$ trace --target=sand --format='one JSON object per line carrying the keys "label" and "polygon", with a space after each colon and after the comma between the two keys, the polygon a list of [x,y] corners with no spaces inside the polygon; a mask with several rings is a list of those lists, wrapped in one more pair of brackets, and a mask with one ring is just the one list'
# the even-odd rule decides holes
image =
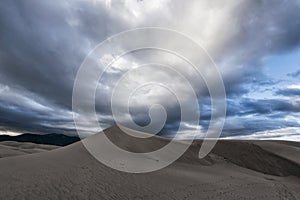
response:
{"label": "sand", "polygon": [[15,156],[30,154],[34,153],[38,153],[47,151],[59,148],[58,146],[50,145],[43,145],[31,143],[26,142],[22,143],[10,141],[6,141],[4,142],[0,142],[0,158]]}
{"label": "sand", "polygon": [[[151,199],[224,199],[228,200],[253,199],[263,200],[268,199],[272,200],[283,199],[293,200],[300,199],[299,156],[299,144],[291,142],[271,141],[220,141],[210,155],[204,159],[198,160],[197,155],[201,141],[196,141],[180,159],[166,168],[158,171],[145,174],[131,174],[120,172],[105,166],[93,158],[86,150],[81,141],[65,147],[49,149],[41,146],[32,149],[45,149],[37,153],[29,154],[21,153],[16,156],[4,157],[0,159],[0,199],[7,200],[15,199],[30,200],[37,199],[41,200],[48,199],[79,200],[119,199],[124,200]],[[123,148],[138,152],[143,152],[150,149],[157,148],[166,143],[165,139],[157,138],[146,139],[145,143],[137,139],[131,140],[120,131],[116,126],[106,131],[114,142]],[[19,151],[17,146],[22,144],[14,144],[14,150]],[[0,148],[1,152],[6,148]]]}

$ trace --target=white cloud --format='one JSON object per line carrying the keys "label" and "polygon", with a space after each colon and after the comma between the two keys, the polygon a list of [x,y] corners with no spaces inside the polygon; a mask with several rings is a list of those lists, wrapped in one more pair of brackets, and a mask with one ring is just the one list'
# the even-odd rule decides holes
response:
{"label": "white cloud", "polygon": [[293,84],[286,87],[289,89],[299,89],[300,91],[300,84]]}
{"label": "white cloud", "polygon": [[177,133],[178,135],[177,139],[180,140],[198,139],[202,139],[204,138],[206,133],[203,128],[202,126],[198,125],[194,125],[184,122],[182,124],[183,129],[184,127],[183,131]]}
{"label": "white cloud", "polygon": [[244,135],[229,137],[221,138],[224,139],[228,139],[247,140],[283,140],[300,141],[300,127],[285,127],[287,128],[282,128],[273,130],[269,130],[260,132],[258,132],[248,135]]}
{"label": "white cloud", "polygon": [[0,135],[6,135],[13,136],[17,136],[23,134],[23,133],[11,131],[6,130],[8,131],[4,130],[0,130]]}

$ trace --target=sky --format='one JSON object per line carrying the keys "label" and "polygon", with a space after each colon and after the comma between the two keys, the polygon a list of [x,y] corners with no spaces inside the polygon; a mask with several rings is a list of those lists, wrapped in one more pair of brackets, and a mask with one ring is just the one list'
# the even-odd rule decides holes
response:
{"label": "sky", "polygon": [[[148,27],[160,27],[174,30],[184,34],[203,46],[214,60],[222,76],[226,92],[227,113],[222,137],[240,139],[279,139],[300,141],[300,0],[276,0],[272,1],[262,0],[253,1],[249,0],[200,1],[196,0],[122,0],[118,1],[100,0],[1,0],[0,5],[0,134],[14,135],[24,133],[44,134],[49,133],[76,134],[73,117],[79,114],[72,110],[72,95],[74,82],[79,68],[88,54],[100,43],[113,35],[130,29]],[[118,79],[128,71],[133,71],[122,87],[124,99],[135,83],[154,80],[171,86],[177,90],[176,94],[185,99],[189,104],[189,98],[179,78],[166,69],[151,67],[143,69],[142,73],[134,71],[140,65],[151,60],[163,62],[171,60],[172,67],[186,75],[198,97],[201,117],[199,124],[195,127],[191,121],[186,120],[182,123],[185,129],[180,133],[184,139],[189,137],[190,131],[197,130],[202,134],[208,127],[212,113],[210,97],[204,82],[192,73],[186,63],[165,52],[143,51],[122,57],[112,64],[98,84],[95,101],[98,120],[102,128],[112,126],[114,122],[111,106],[112,91]],[[160,104],[164,106],[168,115],[165,125],[159,134],[170,136],[177,133],[178,126],[181,122],[179,106],[175,96],[160,86],[149,86],[141,89],[133,95],[129,105],[131,113],[121,117],[124,122],[130,118],[140,125],[147,125],[149,121],[149,109],[152,104]],[[100,129],[88,123],[92,113],[85,113],[86,123],[78,127],[88,135],[96,133]],[[136,40],[148,40],[159,44],[177,42],[172,38],[146,36]],[[120,111],[127,106],[127,101],[120,97],[116,103]],[[111,61],[115,56],[109,54],[98,58],[103,63]],[[91,86],[85,82],[84,88],[88,90]],[[198,55],[194,52],[189,52],[192,57]],[[193,112],[194,106],[187,109]],[[208,78],[214,81],[214,75]]]}

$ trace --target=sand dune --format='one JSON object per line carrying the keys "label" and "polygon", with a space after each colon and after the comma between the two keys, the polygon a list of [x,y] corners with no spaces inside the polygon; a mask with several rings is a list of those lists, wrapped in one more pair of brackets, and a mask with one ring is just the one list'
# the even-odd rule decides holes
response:
{"label": "sand dune", "polygon": [[283,158],[285,158],[300,165],[300,143],[296,142],[275,141],[274,141],[253,141],[253,143],[258,145],[265,150],[273,153]]}
{"label": "sand dune", "polygon": [[[80,141],[68,146],[45,152],[4,158],[0,158],[0,199],[41,199],[87,199],[91,200],[106,199],[181,199],[257,199],[261,200],[268,199],[274,200],[279,199],[288,199],[295,200],[300,199],[300,187],[298,155],[299,149],[298,143],[289,143],[270,141],[265,142],[255,141],[223,141],[219,142],[212,153],[204,159],[200,160],[197,157],[201,141],[196,141],[180,159],[168,167],[158,171],[145,174],[130,174],[117,171],[107,167],[100,163],[91,156]],[[169,142],[165,139],[157,138],[146,139],[143,143],[140,139],[133,139],[123,134],[118,128],[114,127],[105,131],[108,136],[122,148],[137,152],[144,152],[150,149],[158,148]]]}
{"label": "sand dune", "polygon": [[26,143],[28,142],[23,143],[10,141],[6,141],[4,142],[0,142],[0,158],[15,156],[30,154],[34,153],[38,153],[47,151],[52,150],[58,148],[58,146],[48,145],[43,145],[31,143]]}
{"label": "sand dune", "polygon": [[[300,148],[280,144],[275,141],[219,141],[215,147],[213,151],[215,153],[226,158],[230,161],[240,166],[255,170],[263,173],[280,176],[290,176],[288,175],[300,176],[300,171],[299,158]],[[293,154],[288,154],[289,152],[293,152]]]}

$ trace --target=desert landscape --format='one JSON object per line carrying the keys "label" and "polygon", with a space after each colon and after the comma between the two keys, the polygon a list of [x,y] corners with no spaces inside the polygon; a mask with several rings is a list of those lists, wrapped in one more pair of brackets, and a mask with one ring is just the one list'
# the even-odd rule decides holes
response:
{"label": "desert landscape", "polygon": [[192,0],[188,1],[180,0],[0,0],[0,200],[300,200],[300,0]]}
{"label": "desert landscape", "polygon": [[[236,200],[245,199],[262,200],[266,199],[279,200],[283,199],[294,200],[300,199],[300,161],[299,157],[300,149],[300,144],[296,142],[272,141],[238,141],[220,140],[212,152],[204,159],[198,159],[198,151],[202,141],[195,141],[182,157],[170,166],[158,171],[144,174],[131,174],[117,171],[105,166],[92,157],[83,146],[82,142],[77,142],[68,146],[62,147],[28,143],[6,142],[1,142],[0,177],[0,199],[10,200],[17,199],[39,199],[43,200],[54,199],[90,200],[107,199],[150,199],[229,199]],[[104,132],[112,141],[128,151],[147,151],[151,148],[159,146],[167,142],[167,141],[155,136],[140,143],[124,134],[118,127],[111,127]]]}

